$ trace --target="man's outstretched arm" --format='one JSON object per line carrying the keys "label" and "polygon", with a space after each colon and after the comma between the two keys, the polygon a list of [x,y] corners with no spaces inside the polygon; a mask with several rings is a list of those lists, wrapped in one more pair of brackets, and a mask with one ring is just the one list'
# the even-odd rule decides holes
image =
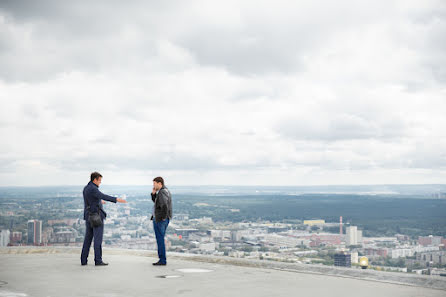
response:
{"label": "man's outstretched arm", "polygon": [[104,194],[97,189],[94,190],[94,195],[97,199],[102,200],[103,200],[115,203],[119,202],[120,203],[127,203],[127,201],[121,198],[114,197]]}

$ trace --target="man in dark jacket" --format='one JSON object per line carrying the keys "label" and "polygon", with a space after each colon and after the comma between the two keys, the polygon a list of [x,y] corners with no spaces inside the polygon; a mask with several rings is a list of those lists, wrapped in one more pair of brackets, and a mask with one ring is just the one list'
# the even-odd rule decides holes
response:
{"label": "man in dark jacket", "polygon": [[[101,205],[107,201],[115,203],[118,202],[123,203],[127,203],[126,200],[106,195],[100,192],[98,188],[102,180],[102,175],[96,171],[91,174],[91,181],[85,186],[83,191],[84,205],[84,219],[86,222],[86,231],[81,256],[81,265],[87,265],[88,256],[92,240],[94,239],[95,266],[105,266],[109,264],[102,261],[102,243],[104,226],[103,222],[106,217],[106,213]],[[91,226],[89,220],[89,213],[99,213],[102,221],[101,226],[95,227]]]}
{"label": "man in dark jacket", "polygon": [[167,265],[166,257],[165,244],[165,240],[164,240],[167,227],[172,217],[172,205],[171,194],[169,190],[165,187],[163,177],[156,177],[153,181],[153,189],[151,194],[154,205],[152,215],[153,224],[157,242],[158,250],[159,261],[152,265]]}

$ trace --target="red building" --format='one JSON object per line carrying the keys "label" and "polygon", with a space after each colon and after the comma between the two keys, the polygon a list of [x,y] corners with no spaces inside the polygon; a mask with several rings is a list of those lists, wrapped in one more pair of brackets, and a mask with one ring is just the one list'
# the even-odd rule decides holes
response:
{"label": "red building", "polygon": [[429,245],[437,246],[441,244],[444,239],[440,236],[434,236],[431,235],[427,236],[419,236],[418,241],[419,244],[425,246],[431,246]]}
{"label": "red building", "polygon": [[340,245],[341,243],[341,236],[337,234],[332,234],[334,235],[328,234],[321,235],[317,234],[313,234],[309,239],[310,239],[310,246],[312,247],[316,247],[322,245],[320,244],[329,245]]}
{"label": "red building", "polygon": [[374,256],[387,257],[388,253],[387,249],[381,248],[366,248],[365,250],[365,254],[369,256]]}
{"label": "red building", "polygon": [[12,232],[10,236],[10,240],[11,244],[16,244],[21,242],[22,240],[22,232]]}

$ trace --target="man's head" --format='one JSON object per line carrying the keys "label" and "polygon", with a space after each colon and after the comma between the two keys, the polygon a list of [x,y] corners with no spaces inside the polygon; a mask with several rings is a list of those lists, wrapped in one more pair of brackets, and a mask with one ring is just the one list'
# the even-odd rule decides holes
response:
{"label": "man's head", "polygon": [[159,191],[164,185],[164,181],[162,177],[157,177],[153,179],[153,186],[156,191]]}
{"label": "man's head", "polygon": [[97,172],[93,172],[92,174],[91,172],[91,182],[92,182],[98,186],[98,188],[101,183],[102,177],[102,175],[101,174]]}

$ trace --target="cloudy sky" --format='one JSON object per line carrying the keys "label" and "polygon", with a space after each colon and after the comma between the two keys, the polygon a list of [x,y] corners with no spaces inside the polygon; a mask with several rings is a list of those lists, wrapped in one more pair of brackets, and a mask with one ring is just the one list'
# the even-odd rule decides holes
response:
{"label": "cloudy sky", "polygon": [[407,183],[446,183],[446,1],[312,1],[63,1],[1,1],[0,5],[0,186],[17,185],[80,185],[88,181],[90,171],[97,170],[103,173],[105,184],[148,184],[154,176],[163,175],[169,184],[301,185]]}

